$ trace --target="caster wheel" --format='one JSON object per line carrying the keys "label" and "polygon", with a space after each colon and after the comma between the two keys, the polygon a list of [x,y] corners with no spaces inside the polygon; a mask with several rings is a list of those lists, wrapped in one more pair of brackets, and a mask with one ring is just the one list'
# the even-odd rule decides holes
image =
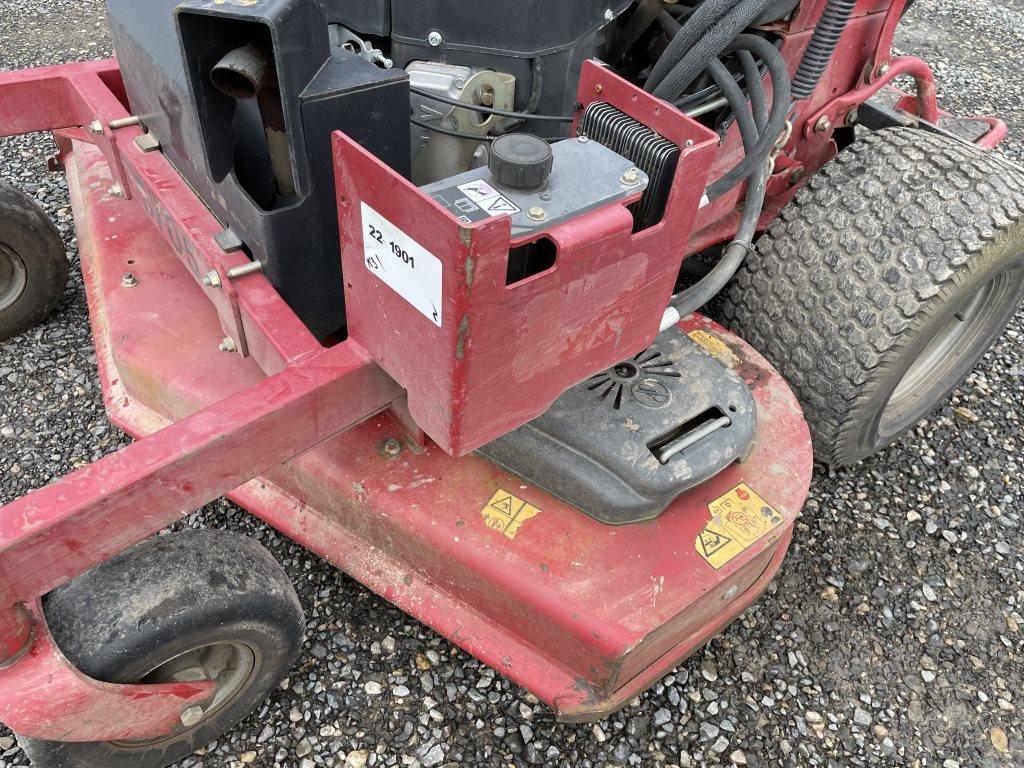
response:
{"label": "caster wheel", "polygon": [[52,592],[44,600],[44,613],[54,640],[71,662],[88,676],[111,683],[160,683],[212,679],[218,684],[213,699],[206,705],[183,710],[180,728],[166,737],[98,743],[51,742],[19,737],[19,743],[36,768],[161,768],[179,760],[227,732],[265,699],[286,674],[300,647],[304,628],[304,615],[291,583],[271,555],[255,541],[225,531],[186,531],[147,540]]}
{"label": "caster wheel", "polygon": [[65,288],[68,276],[68,263],[63,243],[57,230],[40,207],[31,198],[8,184],[0,182],[0,342],[25,331],[45,319],[57,306]]}

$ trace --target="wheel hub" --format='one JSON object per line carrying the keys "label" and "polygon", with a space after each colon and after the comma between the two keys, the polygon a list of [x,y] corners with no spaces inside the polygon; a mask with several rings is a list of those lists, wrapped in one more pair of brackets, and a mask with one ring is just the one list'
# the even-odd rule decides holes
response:
{"label": "wheel hub", "polygon": [[118,746],[129,748],[151,747],[164,741],[174,738],[198,726],[213,714],[229,704],[243,690],[253,673],[256,661],[255,654],[249,646],[241,643],[216,643],[188,651],[160,665],[141,680],[141,684],[159,684],[213,680],[217,684],[212,700],[203,707],[192,706],[182,713],[182,727],[171,736],[154,739],[142,739],[116,742]]}
{"label": "wheel hub", "polygon": [[24,263],[20,256],[7,246],[0,242],[0,313],[11,306],[21,297],[27,282],[27,271]]}
{"label": "wheel hub", "polygon": [[891,395],[880,418],[878,430],[880,436],[885,437],[899,433],[912,425],[926,409],[935,382],[951,380],[957,376],[957,370],[965,354],[969,354],[976,341],[988,331],[990,313],[1002,303],[1005,292],[1012,289],[1015,284],[1012,273],[1008,271],[997,274],[967,299],[924,348],[907,370]]}

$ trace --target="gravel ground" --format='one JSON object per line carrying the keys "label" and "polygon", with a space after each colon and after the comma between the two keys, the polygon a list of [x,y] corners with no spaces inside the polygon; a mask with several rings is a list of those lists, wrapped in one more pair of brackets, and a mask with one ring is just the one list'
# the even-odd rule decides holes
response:
{"label": "gravel ground", "polygon": [[[1024,314],[1020,316],[950,401],[900,445],[847,471],[818,471],[788,560],[769,594],[708,646],[621,713],[593,726],[558,726],[537,701],[325,563],[221,501],[188,518],[188,525],[228,527],[259,537],[290,572],[308,613],[308,641],[289,681],[237,729],[180,765],[219,768],[228,766],[441,765],[814,765],[1001,766],[1024,762],[1024,663],[1024,559],[1021,538]],[[124,444],[104,417],[80,276],[75,272],[58,313],[43,326],[0,347],[0,499],[10,500]],[[1014,58],[1024,46],[1024,1],[980,4],[974,0],[919,0],[902,32],[901,45],[935,63],[945,105],[963,113],[999,113],[1013,132],[1004,152],[1024,162],[1024,87]],[[54,0],[4,0],[0,5],[0,69],[91,58],[110,53],[100,1],[60,4]],[[0,175],[36,196],[58,223],[73,259],[78,258],[64,180],[45,171],[46,141],[35,137],[0,141]],[[8,731],[0,729],[0,768],[27,764]]]}

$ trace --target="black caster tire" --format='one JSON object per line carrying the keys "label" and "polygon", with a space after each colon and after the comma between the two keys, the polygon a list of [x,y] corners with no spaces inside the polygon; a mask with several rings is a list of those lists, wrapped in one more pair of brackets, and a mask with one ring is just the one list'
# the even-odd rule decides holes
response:
{"label": "black caster tire", "polygon": [[0,342],[22,333],[48,317],[58,305],[67,283],[69,266],[62,240],[56,228],[36,202],[19,190],[0,181]]}
{"label": "black caster tire", "polygon": [[892,443],[935,408],[959,385],[1006,327],[1024,296],[1024,175],[1012,165],[969,144],[916,129],[898,128],[879,131],[853,143],[810,180],[757,244],[730,287],[721,311],[725,324],[764,354],[788,381],[804,408],[818,460],[833,465],[849,465]]}
{"label": "black caster tire", "polygon": [[221,530],[188,530],[147,540],[69,582],[44,598],[44,613],[56,643],[72,663],[89,676],[112,683],[165,682],[213,677],[218,683],[217,693],[204,713],[188,713],[199,721],[188,726],[189,717],[175,734],[164,738],[122,742],[54,742],[18,737],[21,746],[36,768],[161,768],[179,760],[224,734],[260,704],[285,676],[301,645],[305,618],[292,584],[271,554],[253,540]]}

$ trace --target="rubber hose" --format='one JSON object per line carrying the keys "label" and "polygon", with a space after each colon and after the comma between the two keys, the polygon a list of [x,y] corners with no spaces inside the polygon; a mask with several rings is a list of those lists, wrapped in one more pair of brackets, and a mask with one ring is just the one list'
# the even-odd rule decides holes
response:
{"label": "rubber hose", "polygon": [[[754,152],[761,134],[761,129],[747,102],[747,97],[735,80],[726,65],[716,58],[709,64],[708,71],[736,116],[746,156]],[[763,87],[761,96],[764,98]]]}
{"label": "rubber hose", "polygon": [[834,53],[856,4],[856,0],[827,0],[825,7],[793,78],[792,96],[796,101],[812,96]]}
{"label": "rubber hose", "polygon": [[[754,148],[746,152],[746,156],[734,167],[707,188],[706,193],[709,199],[713,200],[725,193],[757,171],[774,148],[776,142],[785,129],[791,103],[790,79],[787,64],[777,49],[765,39],[754,35],[741,35],[726,48],[727,52],[745,49],[758,56],[769,70],[773,87],[773,97],[767,122]],[[738,116],[740,111],[730,105]],[[745,99],[742,110],[746,111]],[[759,81],[756,87],[763,87]],[[755,86],[751,83],[747,89]]]}
{"label": "rubber hose", "polygon": [[652,91],[655,96],[670,101],[679,97],[707,67],[711,60],[719,56],[726,47],[750,25],[751,21],[759,15],[769,0],[740,0],[729,13],[713,24],[692,48],[685,53],[664,78]]}
{"label": "rubber hose", "polygon": [[[717,129],[720,136],[724,136],[734,123],[736,119],[734,114],[731,112],[722,120]],[[758,63],[758,69],[759,81],[764,79],[764,78],[768,73],[768,68],[762,64]],[[760,127],[764,128],[763,122]],[[744,76],[744,84],[746,80]]]}
{"label": "rubber hose", "polygon": [[[760,172],[753,177],[747,189],[744,207],[735,238],[726,248],[716,266],[697,283],[676,295],[668,306],[681,317],[685,317],[706,304],[725,287],[742,264],[753,241],[764,203],[770,170],[767,163],[763,161]],[[724,94],[735,114],[748,151],[754,148],[758,139],[755,119],[747,107],[746,98],[732,80],[727,68],[722,65],[720,69],[712,64],[712,75],[722,88]],[[752,88],[763,90],[763,85],[759,82]]]}
{"label": "rubber hose", "polygon": [[746,258],[763,207],[770,170],[766,166],[756,175],[749,185],[741,225],[744,229],[744,235],[741,239],[739,230],[735,240],[728,245],[718,263],[697,283],[676,295],[669,306],[682,318],[701,308],[710,301],[727,285]]}
{"label": "rubber hose", "polygon": [[686,54],[701,38],[709,27],[730,11],[734,6],[734,0],[706,0],[693,11],[680,30],[676,33],[663,53],[655,63],[645,85],[645,90],[652,92]]}
{"label": "rubber hose", "polygon": [[766,66],[764,73],[749,50],[743,49],[736,52],[743,70],[752,112],[759,131],[763,131],[766,126],[769,112],[764,87],[755,87],[755,83],[760,84],[767,72]]}

